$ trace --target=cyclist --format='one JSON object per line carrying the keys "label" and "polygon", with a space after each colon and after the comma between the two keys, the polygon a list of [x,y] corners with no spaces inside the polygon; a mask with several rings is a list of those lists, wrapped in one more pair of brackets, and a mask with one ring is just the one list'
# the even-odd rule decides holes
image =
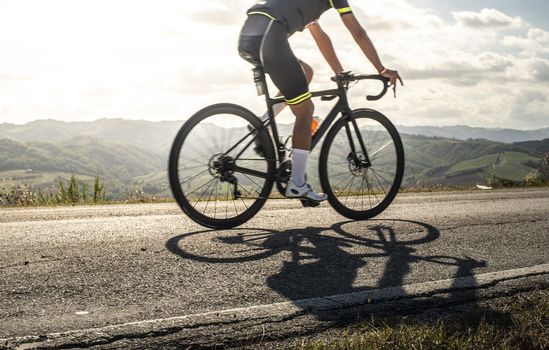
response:
{"label": "cyclist", "polygon": [[[397,80],[402,81],[397,71],[391,70],[384,67],[373,44],[353,13],[347,0],[262,0],[246,11],[248,16],[241,31],[239,41],[239,52],[242,57],[253,64],[261,64],[276,86],[296,117],[293,133],[292,173],[285,193],[288,198],[303,198],[318,202],[326,200],[327,196],[321,193],[316,193],[305,180],[305,173],[311,145],[311,124],[314,108],[308,86],[313,74],[312,70],[308,65],[296,58],[289,45],[288,38],[297,31],[308,29],[321,52],[335,74],[343,73],[342,66],[334,50],[331,40],[318,23],[319,17],[331,7],[338,11],[344,24],[358,45],[380,74],[388,78],[394,90]],[[275,115],[280,112],[285,105],[279,103],[275,108]]]}

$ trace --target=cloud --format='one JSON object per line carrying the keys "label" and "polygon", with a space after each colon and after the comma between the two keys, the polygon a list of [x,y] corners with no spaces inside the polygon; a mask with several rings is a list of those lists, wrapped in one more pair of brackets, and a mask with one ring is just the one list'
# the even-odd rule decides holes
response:
{"label": "cloud", "polygon": [[543,30],[539,28],[530,28],[528,32],[527,36],[506,36],[502,39],[501,43],[506,46],[522,50],[526,53],[549,53],[549,32]]}
{"label": "cloud", "polygon": [[539,60],[536,60],[531,64],[532,74],[536,81],[543,82],[548,82],[549,80],[549,61],[547,60],[537,59]]}
{"label": "cloud", "polygon": [[470,27],[482,29],[486,28],[490,29],[499,28],[518,28],[527,25],[521,17],[511,17],[495,9],[489,9],[485,8],[478,12],[472,12],[468,11],[460,12],[452,12],[453,16],[459,25],[466,27]]}
{"label": "cloud", "polygon": [[[204,0],[198,7],[179,0],[151,1],[57,0],[52,4],[38,0],[2,2],[5,6],[0,16],[0,120],[22,122],[46,116],[66,120],[89,120],[107,116],[153,119],[183,119],[208,104],[231,101],[261,113],[265,107],[263,98],[256,96],[249,64],[237,55],[238,34],[252,0]],[[384,64],[400,71],[407,86],[399,88],[398,99],[388,97],[370,105],[364,99],[365,95],[377,92],[377,86],[362,82],[351,90],[351,105],[358,107],[370,106],[387,114],[395,123],[448,125],[457,123],[479,126],[531,127],[544,124],[549,127],[549,63],[546,50],[549,46],[549,33],[509,14],[487,9],[476,12],[454,12],[454,19],[446,20],[444,14],[416,6],[409,0],[388,0],[373,2],[355,0],[350,2],[357,17],[367,30]],[[375,73],[374,68],[353,40],[336,11],[331,10],[321,17],[321,24],[330,37],[345,68],[360,73]],[[296,55],[313,66],[316,73],[311,89],[316,90],[334,87],[329,78],[332,73],[307,31],[295,34],[289,41]],[[317,110],[321,115],[330,103],[318,103]],[[36,11],[28,13],[29,2]],[[521,118],[520,108],[529,118]],[[294,120],[287,111],[288,121]]]}
{"label": "cloud", "polygon": [[525,123],[533,127],[547,127],[548,116],[546,109],[548,98],[545,94],[537,90],[525,89],[518,94],[512,101],[512,104],[507,116],[507,120],[519,120],[523,123]]}
{"label": "cloud", "polygon": [[206,2],[202,1],[200,6],[187,13],[190,18],[194,21],[202,24],[200,25],[208,24],[216,26],[231,26],[242,23],[245,18],[245,13],[242,8],[242,4],[238,1],[232,0],[230,1],[220,1]]}
{"label": "cloud", "polygon": [[31,80],[32,76],[31,75],[27,73],[23,73],[13,72],[5,71],[7,72],[0,72],[0,83],[7,82],[14,82]]}
{"label": "cloud", "polygon": [[449,57],[436,61],[434,65],[421,67],[408,67],[404,71],[408,79],[424,80],[425,79],[441,79],[450,84],[458,86],[473,86],[478,84],[483,81],[488,81],[496,79],[505,80],[507,69],[513,67],[514,63],[512,58],[507,56],[496,54],[492,52],[484,52],[477,55],[472,55],[465,52],[460,52]]}
{"label": "cloud", "polygon": [[523,90],[519,96],[517,96],[516,102],[519,104],[526,104],[534,102],[547,102],[548,100],[546,96],[541,92],[537,90]]}

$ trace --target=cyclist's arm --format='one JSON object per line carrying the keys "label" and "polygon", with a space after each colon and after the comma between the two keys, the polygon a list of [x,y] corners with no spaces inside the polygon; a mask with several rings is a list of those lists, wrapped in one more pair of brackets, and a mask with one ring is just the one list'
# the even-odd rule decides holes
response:
{"label": "cyclist's arm", "polygon": [[398,72],[388,69],[384,67],[372,42],[368,36],[365,30],[358,21],[353,13],[349,13],[341,17],[343,22],[361,49],[380,74],[390,79],[390,84],[396,88],[396,81],[399,80],[401,84],[403,84]]}
{"label": "cyclist's arm", "polygon": [[322,29],[318,23],[314,23],[308,27],[310,32],[314,39],[322,54],[334,72],[336,74],[341,73],[343,70],[342,66],[336,54],[330,38]]}
{"label": "cyclist's arm", "polygon": [[352,35],[354,39],[366,56],[374,66],[379,73],[384,69],[384,67],[372,42],[368,36],[365,30],[358,21],[354,14],[350,13],[340,17],[349,31]]}

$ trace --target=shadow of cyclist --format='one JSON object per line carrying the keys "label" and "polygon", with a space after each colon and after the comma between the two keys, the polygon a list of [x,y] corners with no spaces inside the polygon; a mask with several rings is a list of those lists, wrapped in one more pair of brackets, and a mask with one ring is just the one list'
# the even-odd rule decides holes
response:
{"label": "shadow of cyclist", "polygon": [[[334,225],[329,229],[336,234],[322,234],[326,229],[311,228],[287,231],[291,241],[287,248],[291,253],[291,259],[285,262],[280,270],[267,278],[267,285],[285,298],[296,301],[313,298],[360,292],[366,290],[389,287],[400,288],[404,283],[405,278],[410,272],[412,263],[422,259],[414,254],[416,250],[411,245],[429,243],[439,238],[440,234],[436,228],[425,223],[396,220],[375,221],[370,221],[368,225],[361,225],[360,232],[355,234],[342,229],[347,222]],[[356,285],[359,269],[378,259],[386,259],[383,273],[376,284],[368,285]],[[412,225],[415,231],[421,231],[422,237],[400,242],[397,237],[399,233],[390,223]],[[316,316],[324,318],[320,313]],[[377,268],[372,265],[372,270]]]}
{"label": "shadow of cyclist", "polygon": [[[167,249],[183,258],[209,263],[241,263],[264,259],[281,252],[288,252],[289,257],[276,272],[267,277],[266,284],[285,299],[297,302],[306,299],[358,292],[381,288],[392,288],[392,292],[406,296],[403,286],[413,263],[424,263],[424,269],[429,269],[430,264],[455,267],[454,280],[463,283],[462,277],[468,278],[468,285],[476,285],[473,269],[486,266],[485,262],[466,257],[444,256],[418,256],[416,246],[436,241],[440,236],[439,230],[434,226],[420,222],[401,220],[371,220],[366,223],[344,222],[336,224],[329,228],[321,227],[310,227],[283,231],[242,229],[225,231],[230,235],[216,235],[214,239],[220,244],[233,247],[234,251],[252,253],[244,256],[201,256],[184,250],[181,243],[190,236],[213,231],[194,232],[174,237],[166,243]],[[383,271],[377,282],[365,285],[363,276],[358,275],[360,271],[378,271],[381,264]],[[344,227],[352,223],[359,225],[355,231]],[[474,299],[475,289],[469,288],[468,297]],[[450,294],[449,302],[458,296]],[[372,265],[370,269],[363,269],[368,264]]]}
{"label": "shadow of cyclist", "polygon": [[[352,284],[356,278],[358,269],[366,265],[366,261],[359,255],[348,252],[345,248],[352,248],[351,244],[337,237],[321,234],[325,229],[309,227],[304,229],[287,231],[289,238],[289,245],[285,248],[290,251],[291,259],[284,262],[280,270],[267,278],[267,285],[272,289],[290,300],[297,300],[345,293],[352,290]],[[270,244],[267,240],[266,244]]]}
{"label": "shadow of cyclist", "polygon": [[[331,325],[343,326],[359,319],[369,319],[371,314],[384,321],[386,316],[394,316],[421,313],[421,317],[402,319],[396,318],[394,322],[417,323],[437,323],[442,319],[457,320],[456,331],[460,328],[460,317],[466,312],[481,315],[478,319],[504,328],[510,325],[510,315],[493,309],[479,302],[475,270],[487,266],[487,262],[467,256],[438,255],[420,254],[419,246],[428,244],[440,238],[441,234],[437,228],[426,223],[402,220],[371,220],[366,223],[342,222],[329,227],[311,227],[281,231],[272,230],[242,229],[225,231],[221,236],[211,231],[194,232],[171,238],[166,244],[169,250],[183,258],[209,263],[243,263],[265,259],[284,251],[288,257],[276,272],[267,277],[265,281],[268,287],[317,319]],[[437,266],[445,266],[453,272],[446,291],[434,296],[414,299],[407,294],[406,280],[416,262],[425,271]],[[367,292],[373,289],[387,289],[398,297],[368,309],[356,307],[335,311],[313,306],[307,300],[343,294]],[[218,243],[232,247],[231,251],[248,254],[243,256],[200,256],[184,250],[182,241],[192,235],[211,232]],[[359,274],[382,271],[375,282]],[[466,320],[461,331],[467,333],[476,321]],[[446,312],[448,307],[454,307],[451,313]]]}

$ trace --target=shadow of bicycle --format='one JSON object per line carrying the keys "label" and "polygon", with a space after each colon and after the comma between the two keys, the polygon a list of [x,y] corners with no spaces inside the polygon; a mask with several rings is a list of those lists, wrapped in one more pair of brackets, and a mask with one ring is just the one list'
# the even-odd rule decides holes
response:
{"label": "shadow of bicycle", "polygon": [[[274,270],[265,282],[270,288],[288,300],[295,301],[305,299],[357,292],[372,289],[392,287],[399,288],[404,284],[413,264],[420,263],[426,274],[430,264],[454,268],[453,278],[469,276],[474,284],[474,269],[486,266],[486,262],[468,257],[418,254],[417,247],[431,243],[440,238],[440,231],[435,227],[423,222],[400,220],[372,220],[365,223],[349,221],[338,223],[330,227],[310,227],[280,231],[264,229],[249,229],[243,228],[218,232],[210,230],[187,233],[172,238],[165,244],[168,250],[184,259],[217,264],[242,263],[266,259],[277,254],[284,253],[286,257],[279,268]],[[211,235],[209,242],[209,251],[205,253],[202,246],[194,252],[192,244],[184,244],[195,235]],[[364,280],[363,275],[369,273],[377,277],[376,282],[369,285],[356,282]]]}

